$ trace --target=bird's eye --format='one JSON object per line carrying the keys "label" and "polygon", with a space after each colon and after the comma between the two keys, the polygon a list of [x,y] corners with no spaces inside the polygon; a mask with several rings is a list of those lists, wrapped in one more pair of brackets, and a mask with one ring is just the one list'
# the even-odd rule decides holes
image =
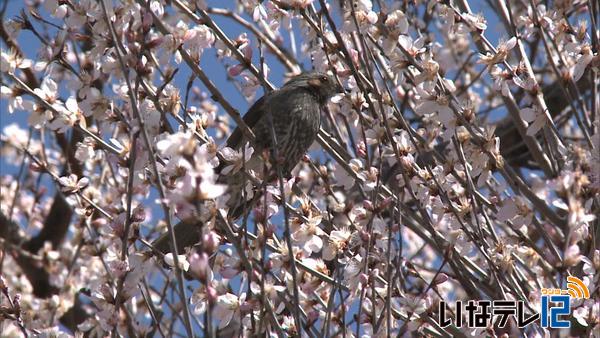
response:
{"label": "bird's eye", "polygon": [[320,79],[321,82],[327,82],[328,80],[327,76],[322,76]]}

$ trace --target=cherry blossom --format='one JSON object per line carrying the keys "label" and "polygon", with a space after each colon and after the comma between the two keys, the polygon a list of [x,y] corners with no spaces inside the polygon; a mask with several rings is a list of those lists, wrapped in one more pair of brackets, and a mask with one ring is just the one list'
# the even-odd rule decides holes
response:
{"label": "cherry blossom", "polygon": [[246,297],[246,293],[242,293],[239,297],[235,295],[230,293],[223,294],[225,295],[220,295],[217,299],[215,309],[215,317],[219,322],[219,327],[222,328],[228,325],[234,317],[238,322],[241,318],[241,308],[244,303]]}
{"label": "cherry blossom", "polygon": [[7,52],[4,51],[0,52],[0,71],[10,73],[14,73],[16,69],[28,68],[32,66],[32,61],[28,59],[22,57],[20,54],[13,50]]}

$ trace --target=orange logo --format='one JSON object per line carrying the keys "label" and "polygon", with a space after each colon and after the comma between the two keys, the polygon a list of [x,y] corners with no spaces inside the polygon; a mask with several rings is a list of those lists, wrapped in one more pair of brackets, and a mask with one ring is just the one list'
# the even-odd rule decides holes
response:
{"label": "orange logo", "polygon": [[567,289],[544,288],[541,290],[543,295],[568,295],[576,299],[589,299],[590,295],[588,287],[578,278],[573,276],[567,276]]}

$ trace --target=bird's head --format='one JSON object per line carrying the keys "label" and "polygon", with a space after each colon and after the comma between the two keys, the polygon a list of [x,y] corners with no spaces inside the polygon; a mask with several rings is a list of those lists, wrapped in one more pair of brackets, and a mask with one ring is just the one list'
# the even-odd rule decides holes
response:
{"label": "bird's head", "polygon": [[296,76],[289,80],[284,86],[284,88],[305,88],[314,93],[318,98],[321,104],[325,104],[327,100],[337,93],[342,92],[342,90],[333,77],[321,72],[307,72]]}

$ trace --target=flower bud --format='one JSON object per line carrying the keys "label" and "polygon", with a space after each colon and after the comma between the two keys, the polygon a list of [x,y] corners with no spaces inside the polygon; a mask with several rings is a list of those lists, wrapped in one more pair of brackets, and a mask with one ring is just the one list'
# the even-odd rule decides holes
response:
{"label": "flower bud", "polygon": [[363,287],[368,284],[368,279],[369,281],[368,275],[364,274],[365,273],[360,273],[359,276],[359,280]]}
{"label": "flower bud", "polygon": [[436,276],[436,277],[432,282],[433,285],[437,285],[441,284],[445,282],[449,279],[447,275],[445,273],[441,273]]}
{"label": "flower bud", "polygon": [[370,234],[366,231],[363,229],[362,228],[359,232],[360,237],[363,242],[368,243],[370,239]]}
{"label": "flower bud", "polygon": [[216,290],[212,287],[211,286],[207,286],[206,289],[206,298],[210,304],[214,304],[216,301],[218,297]]}
{"label": "flower bud", "polygon": [[210,254],[214,253],[217,249],[220,243],[220,241],[219,236],[215,233],[211,231],[203,236],[203,248],[206,252]]}
{"label": "flower bud", "polygon": [[195,276],[201,281],[205,282],[207,278],[207,274],[209,267],[209,262],[208,255],[203,252],[199,253],[194,253],[190,258],[190,270],[193,274]]}

